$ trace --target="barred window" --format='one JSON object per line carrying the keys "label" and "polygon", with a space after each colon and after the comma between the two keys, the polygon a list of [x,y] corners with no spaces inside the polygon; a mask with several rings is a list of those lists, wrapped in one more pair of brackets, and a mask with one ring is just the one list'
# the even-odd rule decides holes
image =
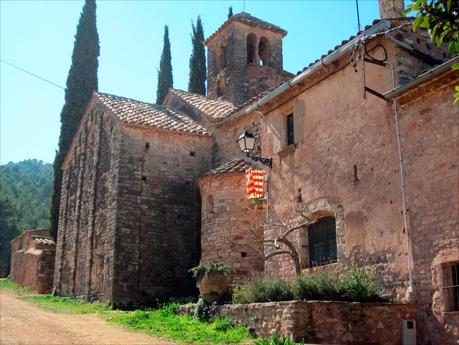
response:
{"label": "barred window", "polygon": [[459,311],[459,265],[458,261],[453,263],[447,264],[444,267],[444,285],[443,287],[445,291],[447,297],[448,303],[448,311]]}
{"label": "barred window", "polygon": [[336,233],[336,222],[334,217],[327,217],[319,219],[316,223],[309,226],[308,235],[309,261],[309,265],[310,267],[328,264],[329,263],[336,262],[337,258]]}

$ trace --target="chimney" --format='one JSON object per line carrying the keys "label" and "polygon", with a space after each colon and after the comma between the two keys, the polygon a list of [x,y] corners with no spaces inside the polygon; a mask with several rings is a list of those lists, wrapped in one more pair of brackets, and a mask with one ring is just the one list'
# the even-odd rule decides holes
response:
{"label": "chimney", "polygon": [[404,5],[404,1],[402,0],[379,0],[379,4],[380,14],[381,19],[396,18],[403,17]]}

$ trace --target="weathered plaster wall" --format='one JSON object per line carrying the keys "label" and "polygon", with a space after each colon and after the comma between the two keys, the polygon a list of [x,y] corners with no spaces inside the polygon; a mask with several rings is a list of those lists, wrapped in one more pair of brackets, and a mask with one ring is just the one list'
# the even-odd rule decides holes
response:
{"label": "weathered plaster wall", "polygon": [[49,244],[39,244],[33,238],[40,237],[46,237],[51,239],[50,234],[48,229],[38,229],[36,230],[30,230],[26,231],[12,240],[11,245],[10,277],[17,283],[24,286],[30,286],[35,291],[39,293],[51,293],[53,286],[54,261],[55,257],[55,246],[54,241],[49,241]]}
{"label": "weathered plaster wall", "polygon": [[194,288],[191,276],[187,271],[199,262],[200,222],[200,197],[195,180],[210,169],[212,143],[210,137],[174,133],[152,129],[125,126],[123,130],[119,167],[118,209],[115,248],[116,260],[114,278],[114,303],[122,305],[135,301],[145,303],[151,302],[155,298],[190,294]]}
{"label": "weathered plaster wall", "polygon": [[63,167],[62,192],[56,255],[56,266],[54,280],[58,293],[68,296],[84,296],[88,298],[96,298],[103,301],[111,301],[112,297],[115,227],[117,208],[117,196],[119,141],[119,127],[114,117],[100,109],[97,104],[93,104],[86,115],[74,140],[74,144]]}
{"label": "weathered plaster wall", "polygon": [[235,270],[230,277],[232,282],[246,280],[263,273],[264,263],[262,250],[263,246],[261,242],[257,243],[256,240],[262,240],[262,230],[256,227],[258,221],[262,219],[264,214],[263,209],[249,207],[246,192],[245,173],[241,173],[232,173],[216,174],[203,177],[199,181],[202,202],[201,255],[202,262],[221,262]]}
{"label": "weathered plaster wall", "polygon": [[424,86],[415,89],[404,95],[400,100],[400,126],[404,158],[409,221],[413,248],[414,268],[414,278],[419,306],[419,321],[422,332],[421,344],[456,344],[459,337],[459,312],[450,312],[451,307],[447,297],[447,291],[443,287],[449,285],[446,276],[451,268],[450,264],[459,262],[459,106],[453,104],[453,88],[459,80],[459,73],[450,73]]}
{"label": "weathered plaster wall", "polygon": [[[335,215],[337,226],[337,264],[323,266],[322,270],[339,269],[357,264],[371,268],[375,272],[380,284],[393,294],[401,296],[404,291],[407,273],[406,234],[403,228],[395,129],[391,107],[385,102],[369,94],[363,99],[361,73],[355,73],[351,65],[346,65],[342,69],[314,85],[286,103],[281,104],[264,117],[266,129],[262,130],[263,156],[273,156],[273,169],[269,172],[270,212],[280,218],[293,207],[292,201],[301,196],[302,205],[308,205],[312,214]],[[391,90],[392,78],[389,66],[381,67],[368,64],[366,71],[367,85],[380,92]],[[289,256],[275,256],[266,266],[266,272],[286,276],[292,276],[294,267]],[[286,147],[286,115],[294,113],[295,129],[295,145]],[[307,252],[307,231],[293,233],[291,239],[301,251]],[[395,52],[392,45],[386,43],[389,59],[393,59]],[[308,267],[307,256],[303,254],[303,267]],[[354,178],[354,165],[357,171],[358,182]],[[272,237],[277,234],[268,232],[265,236]],[[382,52],[373,52],[374,56]]]}

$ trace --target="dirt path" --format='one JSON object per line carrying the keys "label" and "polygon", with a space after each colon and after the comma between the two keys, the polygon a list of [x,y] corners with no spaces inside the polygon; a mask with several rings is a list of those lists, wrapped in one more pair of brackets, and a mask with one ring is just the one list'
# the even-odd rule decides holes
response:
{"label": "dirt path", "polygon": [[163,340],[140,333],[131,333],[118,326],[110,325],[100,317],[95,314],[77,315],[61,314],[44,311],[33,305],[18,299],[13,292],[0,288],[0,345],[68,345],[72,344],[85,345],[171,345],[176,343]]}

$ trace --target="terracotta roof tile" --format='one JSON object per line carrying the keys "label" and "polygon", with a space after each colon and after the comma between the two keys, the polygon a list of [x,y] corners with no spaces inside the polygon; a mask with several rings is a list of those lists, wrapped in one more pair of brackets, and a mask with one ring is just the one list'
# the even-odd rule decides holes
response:
{"label": "terracotta roof tile", "polygon": [[209,136],[211,134],[203,127],[184,114],[170,108],[159,105],[147,103],[123,97],[98,92],[94,92],[95,96],[117,116],[122,122],[134,125],[149,127],[154,127],[175,132],[178,132]]}
{"label": "terracotta roof tile", "polygon": [[221,165],[216,168],[211,170],[204,174],[204,176],[206,176],[227,173],[231,173],[244,172],[249,168],[254,168],[255,166],[250,162],[242,158],[240,159],[234,159],[227,162]]}
{"label": "terracotta roof tile", "polygon": [[207,43],[226,27],[230,23],[234,21],[240,22],[245,24],[257,26],[262,28],[281,33],[284,37],[287,33],[287,31],[275,25],[255,17],[246,12],[242,12],[232,16],[226,21],[210,36],[204,41],[205,45]]}
{"label": "terracotta roof tile", "polygon": [[173,93],[179,97],[185,102],[196,108],[203,113],[209,117],[214,120],[220,120],[224,118],[235,111],[236,107],[232,104],[230,102],[210,99],[202,95],[198,94],[192,93],[185,91],[171,88],[169,91]]}
{"label": "terracotta roof tile", "polygon": [[34,237],[33,240],[39,244],[51,245],[55,245],[55,243],[53,239],[44,237]]}
{"label": "terracotta roof tile", "polygon": [[341,43],[330,50],[325,54],[322,55],[321,58],[315,60],[305,67],[300,71],[297,72],[297,75],[300,74],[316,63],[323,59],[346,44],[354,39],[365,31],[369,29],[373,26],[377,24],[383,20],[381,19],[377,19],[372,22],[372,24],[365,26],[365,28],[361,31],[360,31],[355,35],[350,36],[348,39],[342,41]]}

